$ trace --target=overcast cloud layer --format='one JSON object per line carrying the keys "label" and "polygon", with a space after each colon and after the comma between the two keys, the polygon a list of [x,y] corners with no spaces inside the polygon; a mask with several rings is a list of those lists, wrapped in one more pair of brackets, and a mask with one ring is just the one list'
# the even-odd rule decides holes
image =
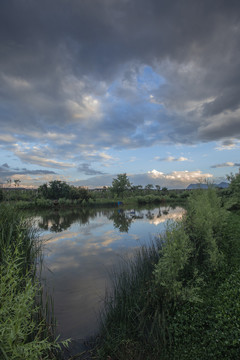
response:
{"label": "overcast cloud layer", "polygon": [[[129,161],[135,162],[138,149],[158,147],[159,153],[153,152],[151,159],[155,159],[159,166],[166,162],[183,167],[166,169],[167,175],[177,170],[185,185],[185,177],[181,177],[191,164],[191,171],[200,171],[201,176],[213,169],[239,165],[239,158],[212,159],[208,166],[200,169],[185,149],[182,154],[168,154],[163,147],[176,146],[194,146],[216,142],[219,149],[237,149],[240,138],[240,2],[231,0],[184,0],[94,0],[90,1],[64,0],[3,0],[1,4],[0,21],[0,147],[2,164],[12,162],[12,169],[19,161],[17,174],[43,169],[46,175],[58,173],[61,178],[77,183],[89,176],[110,176],[126,170],[115,165],[125,162],[127,157],[121,158],[121,151],[129,151]],[[8,176],[15,175],[2,166],[0,170],[0,182],[5,182]],[[141,170],[146,174],[155,168],[149,165]],[[141,172],[140,167],[135,170],[136,174]],[[50,178],[42,176],[43,181]]]}

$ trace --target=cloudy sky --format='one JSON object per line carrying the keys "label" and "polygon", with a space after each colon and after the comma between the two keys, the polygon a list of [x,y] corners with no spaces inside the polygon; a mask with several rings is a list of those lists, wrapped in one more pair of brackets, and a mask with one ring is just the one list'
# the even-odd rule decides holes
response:
{"label": "cloudy sky", "polygon": [[21,185],[36,186],[54,179],[64,180],[71,184],[95,186],[110,185],[113,177],[120,173],[127,173],[133,183],[145,185],[149,183],[180,188],[203,179],[220,182],[224,180],[227,174],[236,173],[240,164],[240,5],[238,0],[40,0],[1,0],[0,18],[0,183],[6,184],[9,179],[21,179]]}

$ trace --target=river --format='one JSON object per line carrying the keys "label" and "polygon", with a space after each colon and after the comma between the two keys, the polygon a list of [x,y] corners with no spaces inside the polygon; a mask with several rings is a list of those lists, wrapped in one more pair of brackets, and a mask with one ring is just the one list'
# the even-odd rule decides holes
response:
{"label": "river", "polygon": [[34,220],[41,232],[41,237],[44,242],[44,256],[43,277],[46,281],[48,292],[53,294],[54,304],[54,311],[57,322],[57,333],[63,338],[83,339],[94,334],[98,327],[98,315],[103,303],[106,288],[109,284],[109,274],[114,266],[133,254],[136,248],[151,241],[155,236],[163,231],[167,220],[174,220],[181,217],[184,212],[184,208],[178,207],[172,208],[167,206],[150,208],[120,209],[83,209],[40,212],[34,215]]}

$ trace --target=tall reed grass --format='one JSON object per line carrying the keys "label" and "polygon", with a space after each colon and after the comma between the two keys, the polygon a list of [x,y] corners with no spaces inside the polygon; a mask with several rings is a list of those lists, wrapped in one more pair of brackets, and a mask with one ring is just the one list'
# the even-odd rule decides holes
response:
{"label": "tall reed grass", "polygon": [[43,292],[41,284],[37,274],[37,270],[38,262],[41,258],[41,244],[35,228],[31,225],[30,221],[25,219],[18,211],[11,206],[7,205],[0,205],[0,301],[1,305],[0,310],[0,358],[5,360],[12,359],[17,359],[21,360],[25,359],[34,360],[55,358],[56,353],[60,346],[54,337],[54,323],[52,319],[49,315],[48,304],[43,305]]}
{"label": "tall reed grass", "polygon": [[182,221],[168,224],[165,233],[161,234],[149,247],[143,247],[139,249],[134,257],[128,260],[112,273],[112,290],[107,294],[104,310],[101,315],[99,336],[96,341],[95,355],[97,359],[126,360],[172,360],[181,359],[188,360],[197,359],[201,360],[210,359],[238,359],[240,354],[240,333],[239,320],[240,308],[239,281],[240,277],[239,268],[240,261],[239,242],[240,227],[239,216],[231,214],[223,208],[215,189],[210,189],[203,191],[196,191],[189,197],[188,210]]}
{"label": "tall reed grass", "polygon": [[168,337],[167,329],[164,325],[166,321],[166,311],[165,306],[159,295],[154,282],[153,271],[160,257],[160,250],[162,247],[162,239],[159,238],[151,242],[151,246],[142,246],[132,258],[128,259],[113,270],[110,276],[112,281],[112,286],[106,297],[104,309],[100,316],[100,335],[97,340],[96,357],[100,359],[107,359],[108,357],[114,360],[129,359],[142,359],[146,360],[149,353],[153,354],[154,351],[159,352],[159,347],[163,352],[164,348],[164,343]]}

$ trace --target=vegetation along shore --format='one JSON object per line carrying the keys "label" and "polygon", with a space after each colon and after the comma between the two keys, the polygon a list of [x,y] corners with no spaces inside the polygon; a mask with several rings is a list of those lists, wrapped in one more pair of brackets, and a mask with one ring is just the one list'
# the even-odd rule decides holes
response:
{"label": "vegetation along shore", "polygon": [[124,264],[119,276],[119,270],[112,274],[113,290],[106,298],[105,310],[102,314],[101,328],[95,350],[96,358],[118,360],[127,359],[237,359],[240,355],[240,327],[239,323],[240,313],[240,213],[240,174],[228,178],[231,182],[228,191],[220,196],[214,188],[193,191],[188,199],[186,215],[182,221],[169,223],[164,234],[160,235],[153,243],[151,247],[144,247],[140,248],[134,259]]}
{"label": "vegetation along shore", "polygon": [[[131,184],[126,174],[119,174],[116,179],[113,179],[112,186],[93,189],[88,189],[84,187],[78,187],[72,186],[63,181],[55,180],[44,184],[35,189],[25,189],[19,187],[19,182],[15,181],[14,187],[5,187],[0,190],[0,201],[10,203],[19,209],[29,209],[69,207],[86,207],[119,206],[120,204],[129,205],[137,205],[173,203],[184,203],[191,193],[190,189],[169,190],[165,187],[162,188],[158,185],[149,184],[144,187],[140,185],[135,186]],[[219,191],[225,192],[227,189],[219,189]],[[195,184],[196,189],[202,184]],[[205,187],[209,186],[205,183]]]}
{"label": "vegetation along shore", "polygon": [[[14,359],[27,359],[31,360],[48,359],[55,359],[60,348],[60,344],[55,337],[54,330],[55,326],[54,319],[50,314],[52,313],[50,297],[43,293],[40,276],[41,274],[41,253],[42,245],[39,239],[38,234],[30,222],[23,217],[20,212],[10,205],[2,204],[0,206],[0,318],[0,358],[5,360]],[[67,341],[61,344],[66,345]]]}
{"label": "vegetation along shore", "polygon": [[[188,192],[183,192],[176,195],[183,198],[186,203],[187,213],[181,221],[169,222],[164,233],[156,237],[150,246],[141,246],[134,257],[122,263],[121,268],[113,269],[112,276],[112,287],[106,295],[104,311],[100,315],[100,329],[97,337],[92,341],[90,351],[70,357],[76,359],[90,358],[103,360],[158,359],[236,359],[240,357],[240,245],[240,174],[229,176],[230,184],[228,188],[220,191],[210,186],[205,190],[199,189]],[[2,359],[61,359],[62,348],[54,334],[54,321],[49,315],[48,307],[49,301],[43,301],[40,276],[37,270],[41,252],[41,245],[36,232],[30,223],[23,218],[16,207],[17,202],[9,198],[1,202],[0,208],[1,254],[0,252],[1,300],[0,351]],[[130,188],[118,193],[115,186],[115,190],[105,189],[104,199],[111,195],[114,201],[124,202]],[[56,198],[50,192],[54,184],[52,183],[41,188],[46,192],[42,199],[53,202]],[[154,196],[153,191],[163,191],[163,189],[136,189],[150,192],[136,196],[143,198]],[[89,197],[85,203],[95,199]],[[15,207],[7,204],[15,202]],[[68,340],[62,344],[67,345]],[[59,186],[63,183],[57,182]],[[170,197],[169,192],[165,194]],[[79,199],[68,199],[72,201]]]}

